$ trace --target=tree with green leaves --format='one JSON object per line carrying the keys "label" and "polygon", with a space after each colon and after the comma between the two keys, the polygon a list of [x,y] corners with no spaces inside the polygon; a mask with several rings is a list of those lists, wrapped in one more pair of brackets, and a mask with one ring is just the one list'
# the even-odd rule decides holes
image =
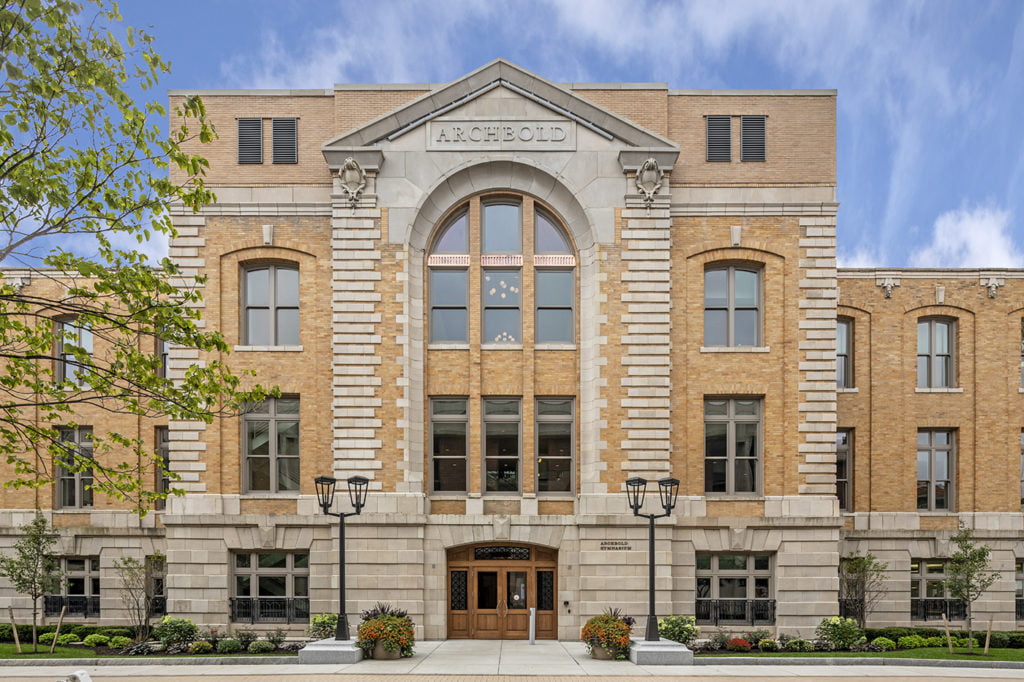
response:
{"label": "tree with green leaves", "polygon": [[957,549],[950,558],[947,570],[946,586],[951,597],[962,600],[966,607],[966,618],[968,626],[968,642],[969,652],[973,652],[973,603],[983,595],[999,578],[999,573],[990,570],[990,562],[991,548],[974,540],[973,532],[961,522],[957,533],[953,535],[952,540]]}
{"label": "tree with green leaves", "polygon": [[[216,136],[199,97],[189,98],[173,113],[180,126],[163,135],[164,107],[156,102],[137,103],[131,93],[150,91],[170,66],[153,49],[153,37],[142,31],[121,28],[117,5],[107,0],[0,0],[0,187],[0,436],[0,454],[10,467],[3,475],[7,486],[44,486],[54,481],[57,465],[67,472],[92,475],[90,487],[113,498],[129,500],[141,515],[165,492],[153,489],[154,468],[163,464],[136,434],[96,430],[89,457],[61,442],[58,424],[75,426],[76,408],[89,405],[114,413],[210,422],[220,414],[234,414],[269,394],[259,386],[248,388],[219,358],[230,350],[221,335],[203,328],[198,310],[203,279],[184,274],[166,257],[154,266],[143,251],[153,239],[174,236],[171,208],[196,211],[215,198],[202,182],[207,160],[182,149],[190,141],[210,142]],[[162,370],[162,343],[198,349],[202,357],[173,379]],[[187,179],[177,184],[168,178],[172,167]]]}
{"label": "tree with green leaves", "polygon": [[888,565],[869,552],[863,556],[856,552],[840,560],[840,598],[846,600],[848,616],[854,618],[861,628],[865,627],[867,618],[885,594],[884,587]]}
{"label": "tree with green leaves", "polygon": [[33,651],[38,652],[37,626],[39,601],[44,595],[60,591],[62,577],[58,560],[52,551],[59,536],[42,514],[38,512],[33,520],[20,528],[21,537],[15,544],[13,556],[0,556],[0,576],[7,578],[15,591],[32,599],[32,637]]}
{"label": "tree with green leaves", "polygon": [[135,629],[136,640],[142,642],[147,640],[151,630],[150,622],[153,604],[152,577],[153,572],[162,572],[165,559],[164,555],[151,555],[143,561],[129,556],[115,559],[114,566],[118,574],[121,600],[130,622]]}

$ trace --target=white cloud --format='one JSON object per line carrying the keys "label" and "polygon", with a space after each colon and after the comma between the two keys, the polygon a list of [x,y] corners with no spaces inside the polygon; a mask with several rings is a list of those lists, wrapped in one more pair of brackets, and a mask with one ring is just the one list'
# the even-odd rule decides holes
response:
{"label": "white cloud", "polygon": [[837,265],[841,268],[874,268],[881,267],[883,260],[877,251],[869,248],[858,248],[851,251],[840,249],[837,253]]}
{"label": "white cloud", "polygon": [[915,267],[1024,267],[1024,256],[1019,245],[1014,242],[1011,230],[1011,215],[1009,211],[990,206],[964,207],[943,213],[935,220],[930,243],[910,255],[910,264]]}

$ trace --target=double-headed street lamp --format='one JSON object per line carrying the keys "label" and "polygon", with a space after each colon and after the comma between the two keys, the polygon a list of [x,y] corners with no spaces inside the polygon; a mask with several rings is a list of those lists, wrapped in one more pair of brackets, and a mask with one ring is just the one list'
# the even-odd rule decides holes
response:
{"label": "double-headed street lamp", "polygon": [[345,593],[346,573],[345,542],[345,517],[359,515],[365,503],[368,489],[368,479],[362,476],[353,476],[347,479],[349,497],[354,511],[347,513],[336,513],[330,511],[334,499],[337,480],[329,476],[319,476],[315,478],[316,491],[319,504],[325,514],[339,518],[339,610],[335,640],[346,640],[350,639],[348,623],[346,613],[346,597]]}
{"label": "double-headed street lamp", "polygon": [[648,480],[640,477],[634,477],[625,481],[629,505],[635,516],[640,516],[649,519],[649,609],[645,637],[645,641],[659,641],[659,636],[657,618],[655,614],[655,568],[654,561],[655,539],[655,519],[670,516],[675,505],[678,494],[679,480],[674,478],[665,478],[658,481],[661,505],[665,510],[663,514],[642,514],[639,510],[643,507]]}

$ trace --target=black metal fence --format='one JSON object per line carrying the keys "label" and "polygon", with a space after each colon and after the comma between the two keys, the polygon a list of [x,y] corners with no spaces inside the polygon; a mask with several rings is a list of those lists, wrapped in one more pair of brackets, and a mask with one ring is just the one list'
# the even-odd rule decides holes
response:
{"label": "black metal fence", "polygon": [[44,595],[44,616],[59,616],[63,607],[67,607],[66,616],[75,617],[98,617],[100,613],[100,598],[96,596],[78,596]]}
{"label": "black metal fence", "polygon": [[697,624],[709,624],[713,625],[726,624],[775,624],[776,601],[760,599],[756,600],[723,599],[715,600],[703,600],[699,599],[695,601],[696,620]]}
{"label": "black metal fence", "polygon": [[966,618],[966,605],[962,600],[930,598],[932,599],[911,599],[911,620],[940,620],[944,614],[948,620],[962,620]]}
{"label": "black metal fence", "polygon": [[230,598],[230,613],[232,622],[265,623],[280,623],[309,622],[309,599],[304,597],[298,598],[261,597],[257,598]]}

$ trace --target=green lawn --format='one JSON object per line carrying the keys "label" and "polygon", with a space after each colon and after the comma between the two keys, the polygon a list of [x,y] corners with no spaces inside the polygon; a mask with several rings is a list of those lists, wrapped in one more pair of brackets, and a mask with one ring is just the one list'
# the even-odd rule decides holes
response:
{"label": "green lawn", "polygon": [[[870,658],[874,657],[920,659],[933,659],[979,661],[1024,661],[1024,649],[989,649],[989,656],[982,655],[983,647],[975,648],[975,655],[968,654],[966,648],[954,648],[954,654],[949,654],[947,647],[935,648],[921,648],[878,653],[872,652],[821,652],[801,653],[791,652],[735,654],[731,656],[753,656],[767,658],[796,657]],[[706,656],[710,658],[720,658],[724,660],[730,657],[716,654]]]}
{"label": "green lawn", "polygon": [[91,648],[77,647],[57,646],[52,654],[49,651],[50,644],[39,644],[39,653],[35,654],[31,653],[33,649],[31,642],[27,643],[22,642],[22,654],[18,654],[14,643],[0,643],[0,658],[7,659],[40,658],[93,658],[98,657]]}

